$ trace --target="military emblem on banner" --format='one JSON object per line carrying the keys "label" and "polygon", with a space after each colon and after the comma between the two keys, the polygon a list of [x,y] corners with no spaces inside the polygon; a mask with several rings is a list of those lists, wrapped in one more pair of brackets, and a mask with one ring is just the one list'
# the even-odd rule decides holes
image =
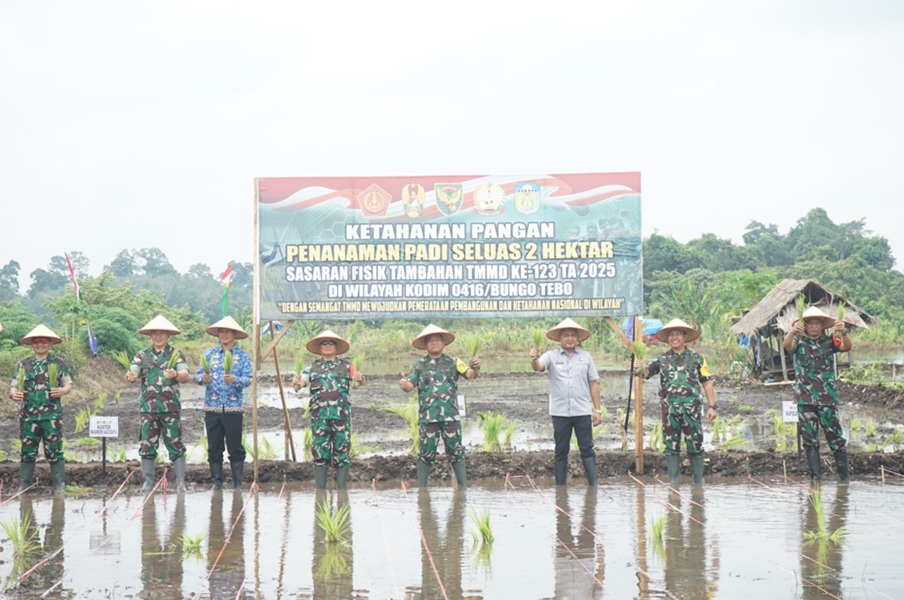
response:
{"label": "military emblem on banner", "polygon": [[423,211],[423,207],[425,199],[425,191],[422,185],[412,183],[404,186],[402,190],[402,197],[404,204],[404,210],[406,215],[411,218],[415,218],[421,215]]}
{"label": "military emblem on banner", "polygon": [[503,205],[505,198],[505,191],[500,185],[492,183],[486,183],[479,186],[475,192],[474,199],[474,210],[479,214],[487,216],[498,215],[503,212]]}
{"label": "military emblem on banner", "polygon": [[538,211],[540,207],[540,196],[541,192],[540,187],[537,183],[521,183],[516,185],[514,194],[515,206],[518,211],[523,214],[532,214]]}
{"label": "military emblem on banner", "polygon": [[365,217],[376,217],[385,216],[392,198],[390,194],[379,186],[375,184],[371,184],[357,198],[359,204]]}
{"label": "military emblem on banner", "polygon": [[461,208],[463,201],[463,186],[459,183],[437,183],[435,186],[436,204],[442,214],[449,216],[456,214]]}

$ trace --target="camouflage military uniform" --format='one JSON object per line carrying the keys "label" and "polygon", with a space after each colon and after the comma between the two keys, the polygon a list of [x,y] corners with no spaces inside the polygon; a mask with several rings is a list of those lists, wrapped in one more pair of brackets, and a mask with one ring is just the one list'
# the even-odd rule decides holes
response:
{"label": "camouflage military uniform", "polygon": [[133,358],[131,368],[141,379],[140,412],[140,444],[139,455],[143,458],[155,459],[161,435],[172,462],[185,455],[186,448],[181,439],[181,405],[179,397],[180,385],[173,379],[167,379],[163,375],[174,352],[178,352],[178,357],[175,367],[176,372],[188,368],[184,355],[168,344],[158,354],[152,346],[141,351]]}
{"label": "camouflage military uniform", "polygon": [[823,334],[815,340],[807,336],[798,336],[793,353],[795,374],[794,388],[797,396],[799,421],[802,441],[805,448],[819,448],[818,429],[821,424],[830,449],[835,452],[845,447],[846,443],[838,417],[833,358],[835,353],[841,351],[833,342],[832,336]]}
{"label": "camouflage military uniform", "polygon": [[688,454],[692,456],[702,454],[703,450],[702,417],[702,384],[710,379],[710,373],[704,357],[697,353],[687,349],[679,355],[671,350],[650,362],[648,369],[648,376],[660,373],[660,407],[664,442],[666,455],[680,455],[680,440],[683,433]]}
{"label": "camouflage military uniform", "polygon": [[350,465],[350,408],[349,393],[352,368],[349,362],[338,358],[331,361],[326,361],[320,358],[306,368],[302,374],[303,378],[310,383],[311,399],[310,404],[312,435],[312,454],[315,465],[327,466],[332,463],[336,468]]}
{"label": "camouflage military uniform", "polygon": [[419,460],[427,464],[432,464],[436,459],[438,440],[438,434],[442,436],[450,463],[457,463],[464,458],[461,426],[457,399],[458,377],[468,371],[468,365],[459,359],[442,354],[438,359],[432,359],[428,354],[416,362],[406,379],[418,389],[419,411]]}
{"label": "camouflage military uniform", "polygon": [[[61,398],[51,398],[49,392],[51,387],[63,387],[71,382],[68,367],[62,359],[53,355],[41,360],[31,357],[24,359],[18,363],[14,372],[16,375],[11,382],[10,387],[18,388],[18,374],[21,368],[24,372],[24,399],[19,415],[20,424],[21,454],[21,463],[36,463],[39,444],[43,441],[45,458],[52,463],[63,459],[62,411]],[[50,363],[57,365],[59,379],[55,382],[47,382]]]}

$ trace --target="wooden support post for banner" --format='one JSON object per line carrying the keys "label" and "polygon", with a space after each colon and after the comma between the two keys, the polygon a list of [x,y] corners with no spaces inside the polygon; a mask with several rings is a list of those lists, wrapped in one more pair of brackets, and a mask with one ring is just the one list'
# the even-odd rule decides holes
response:
{"label": "wooden support post for banner", "polygon": [[253,335],[254,341],[252,348],[252,357],[253,373],[251,389],[252,409],[252,429],[253,459],[253,475],[255,486],[258,481],[258,454],[257,425],[258,421],[257,406],[257,383],[259,367],[260,329],[260,325],[255,322]]}
{"label": "wooden support post for banner", "polygon": [[785,354],[785,349],[783,344],[780,344],[779,349],[780,357],[780,361],[782,369],[782,377],[783,381],[788,381],[788,375]]}
{"label": "wooden support post for banner", "polygon": [[[284,416],[284,429],[286,442],[284,450],[284,457],[287,461],[290,453],[293,462],[297,462],[290,420],[290,416],[288,411],[280,368],[277,349],[274,345],[273,352],[276,375]],[[269,326],[271,337],[271,342],[275,337],[273,323],[271,320]]]}
{"label": "wooden support post for banner", "polygon": [[[635,469],[637,474],[641,476],[644,472],[643,435],[643,377],[635,377],[634,387],[635,392]],[[634,317],[634,329],[633,327],[635,341],[641,341],[643,338],[641,317]]]}

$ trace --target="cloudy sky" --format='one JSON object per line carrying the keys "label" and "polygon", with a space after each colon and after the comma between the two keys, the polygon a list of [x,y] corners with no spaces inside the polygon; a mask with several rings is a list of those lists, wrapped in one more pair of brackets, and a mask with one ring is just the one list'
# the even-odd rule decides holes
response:
{"label": "cloudy sky", "polygon": [[904,6],[899,0],[620,1],[337,2],[190,0],[144,2],[51,0],[0,3],[0,186],[4,208],[0,233],[0,266],[15,258],[22,266],[22,292],[30,272],[67,250],[87,254],[94,275],[122,249],[160,247],[180,272],[201,261],[218,274],[230,259],[250,262],[253,255],[253,178],[274,176],[482,174],[641,171],[644,235],[659,232],[685,242],[707,231],[738,242],[750,220],[777,224],[782,234],[813,207],[823,207],[836,224],[864,218],[867,229],[888,239],[902,269],[904,250]]}

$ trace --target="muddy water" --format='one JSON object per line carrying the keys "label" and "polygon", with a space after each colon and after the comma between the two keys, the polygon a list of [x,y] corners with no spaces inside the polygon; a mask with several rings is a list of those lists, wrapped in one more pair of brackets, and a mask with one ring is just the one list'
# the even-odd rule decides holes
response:
{"label": "muddy water", "polygon": [[[904,482],[856,481],[847,487],[824,484],[821,500],[830,530],[845,529],[845,544],[807,541],[807,531],[817,531],[817,518],[805,486],[778,482],[728,481],[694,490],[686,484],[676,496],[660,485],[642,485],[631,480],[608,480],[594,492],[578,486],[557,489],[548,482],[519,479],[505,483],[475,482],[465,493],[437,485],[420,494],[417,489],[356,487],[341,497],[332,491],[325,496],[331,504],[349,503],[351,528],[347,545],[327,544],[314,521],[315,490],[305,486],[266,486],[256,494],[212,493],[195,488],[184,494],[157,494],[146,503],[141,495],[121,495],[108,500],[40,497],[3,500],[0,521],[7,523],[30,511],[34,516],[41,547],[37,559],[53,557],[20,580],[20,590],[6,593],[21,598],[56,597],[253,598],[603,598],[904,598],[904,574],[898,542],[904,532],[900,509],[904,499]],[[495,541],[487,551],[472,548],[470,509],[489,510]],[[4,538],[0,552],[0,582],[9,587],[21,574],[12,558],[12,545]],[[205,536],[197,555],[183,557],[178,544],[182,535]],[[656,521],[662,524],[662,538],[653,536]]]}

